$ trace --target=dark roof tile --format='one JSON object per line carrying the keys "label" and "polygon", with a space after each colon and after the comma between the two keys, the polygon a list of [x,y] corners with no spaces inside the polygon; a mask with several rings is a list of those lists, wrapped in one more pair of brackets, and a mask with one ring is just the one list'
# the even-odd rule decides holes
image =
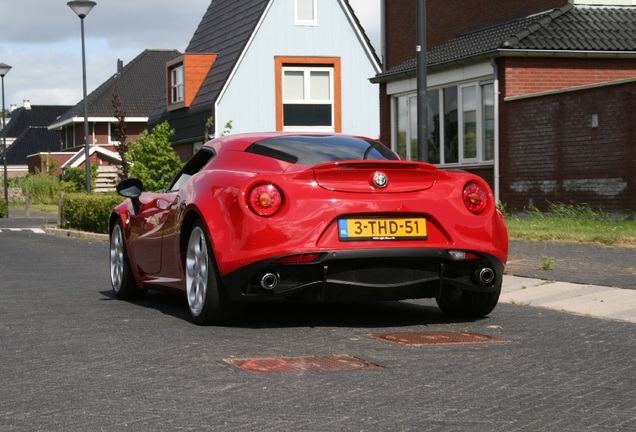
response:
{"label": "dark roof tile", "polygon": [[47,127],[38,126],[36,127],[29,127],[23,131],[19,137],[7,148],[7,164],[14,165],[27,165],[27,156],[41,152],[59,152],[61,149],[61,135],[59,130],[48,130]]}
{"label": "dark roof tile", "polygon": [[[630,6],[620,7],[598,6],[585,7],[568,4],[562,7],[461,35],[429,50],[427,58],[429,67],[496,52],[501,49],[510,50],[562,51],[615,52],[631,52],[636,50],[636,7]],[[413,58],[379,75],[378,78],[390,75],[413,71],[417,66],[417,60]]]}
{"label": "dark roof tile", "polygon": [[70,108],[70,106],[62,105],[32,105],[30,108],[20,107],[11,112],[9,116],[9,120],[6,124],[5,132],[0,130],[0,136],[6,135],[9,138],[16,138],[30,127],[34,127],[47,126],[56,120]]}
{"label": "dark roof tile", "polygon": [[257,25],[269,2],[262,0],[217,0],[212,1],[186,49],[186,53],[211,53],[218,54],[214,66],[202,85],[191,106],[195,108],[199,105],[207,105],[212,103],[216,100]]}
{"label": "dark roof tile", "polygon": [[[166,62],[182,54],[176,50],[145,50],[124,67],[122,71],[115,74],[87,96],[89,117],[114,117],[114,112],[112,101],[112,96],[116,89],[122,102],[122,108],[128,117],[148,117],[159,99],[165,93],[166,79],[165,72]],[[83,101],[81,101],[67,112],[55,123],[59,123],[74,117],[83,117]]]}

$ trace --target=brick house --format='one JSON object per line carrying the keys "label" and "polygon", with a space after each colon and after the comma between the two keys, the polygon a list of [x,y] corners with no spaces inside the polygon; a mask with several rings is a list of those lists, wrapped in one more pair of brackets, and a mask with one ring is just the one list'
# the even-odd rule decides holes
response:
{"label": "brick house", "polygon": [[[21,177],[29,173],[27,161],[29,155],[40,153],[46,155],[61,151],[61,140],[59,131],[48,130],[47,126],[71,107],[59,105],[31,105],[30,101],[25,100],[22,107],[12,106],[10,114],[6,119],[6,128],[2,131],[0,123],[0,137],[5,137],[7,148],[6,155],[8,170],[7,174],[9,178],[14,177]],[[43,164],[38,168],[45,173],[48,167]],[[49,161],[55,157],[44,158]],[[0,152],[2,143],[0,140]]]}
{"label": "brick house", "polygon": [[[144,51],[126,65],[118,60],[116,73],[103,83],[96,89],[87,95],[87,104],[89,131],[89,153],[91,164],[99,164],[99,171],[111,182],[115,180],[117,168],[121,161],[117,152],[118,141],[114,133],[114,125],[117,120],[112,100],[115,93],[119,96],[122,109],[125,113],[126,133],[129,142],[136,139],[148,126],[149,115],[156,103],[162,96],[165,86],[165,63],[181,54],[178,50],[148,50]],[[48,129],[59,133],[61,140],[61,150],[56,156],[61,163],[61,169],[84,166],[85,157],[84,144],[84,106],[82,100],[48,125]],[[35,154],[29,157],[29,170],[41,166],[49,155]]]}
{"label": "brick house", "polygon": [[166,67],[167,84],[166,97],[152,113],[151,126],[167,120],[176,132],[172,140],[173,146],[182,159],[189,159],[208,137],[231,133],[283,130],[304,131],[334,131],[379,137],[378,87],[367,80],[381,71],[378,58],[347,0],[212,0],[183,55],[169,62]]}
{"label": "brick house", "polygon": [[[543,210],[549,202],[583,203],[617,212],[636,211],[636,111],[634,105],[636,94],[636,9],[632,0],[476,0],[469,2],[427,0],[428,160],[443,168],[459,168],[479,174],[492,184],[497,199],[513,210],[535,206]],[[416,0],[383,0],[384,43],[382,53],[385,69],[371,80],[380,85],[381,117],[381,139],[407,158],[416,159],[417,126],[416,122]]]}

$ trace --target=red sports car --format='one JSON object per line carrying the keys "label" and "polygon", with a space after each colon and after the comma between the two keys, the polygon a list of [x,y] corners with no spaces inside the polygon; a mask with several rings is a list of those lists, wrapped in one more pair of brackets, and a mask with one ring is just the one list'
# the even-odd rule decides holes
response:
{"label": "red sports car", "polygon": [[129,178],[118,185],[118,192],[128,199],[114,209],[110,219],[110,276],[117,299],[138,298],[151,288],[176,290],[185,293],[193,322],[200,324],[219,324],[237,315],[243,301],[295,300],[308,302],[434,298],[445,313],[455,316],[477,317],[489,314],[497,305],[508,248],[507,230],[486,181],[463,171],[445,171],[427,163],[404,161],[379,141],[362,137],[334,134],[257,133],[219,137],[207,143],[181,170],[164,193],[143,192],[141,181]]}

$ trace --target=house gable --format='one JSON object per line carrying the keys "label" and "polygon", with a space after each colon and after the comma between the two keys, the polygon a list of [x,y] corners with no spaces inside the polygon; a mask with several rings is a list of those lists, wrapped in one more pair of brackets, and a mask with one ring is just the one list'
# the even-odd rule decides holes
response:
{"label": "house gable", "polygon": [[214,66],[207,75],[191,105],[194,109],[202,105],[209,105],[214,103],[238,61],[255,29],[272,0],[213,0],[210,5],[186,49],[186,54],[217,54]]}
{"label": "house gable", "polygon": [[[203,140],[206,125],[214,118],[214,129],[207,133],[219,135],[231,124],[231,132],[273,130],[277,128],[277,98],[281,95],[276,93],[276,58],[303,58],[302,64],[334,68],[333,77],[343,77],[333,92],[330,101],[343,101],[334,110],[334,120],[330,130],[355,130],[359,133],[366,131],[377,136],[377,128],[364,127],[378,117],[377,100],[377,89],[366,80],[380,71],[379,61],[347,0],[317,1],[311,19],[297,20],[296,0],[213,0],[210,5],[186,50],[185,59],[190,54],[217,55],[191,104],[185,96],[182,105],[166,110],[167,101],[153,111],[151,123],[155,125],[167,119],[177,131],[172,141],[176,144]],[[354,109],[357,104],[366,106],[364,110]],[[306,62],[307,58],[315,58],[315,62]],[[329,59],[331,66],[325,64],[323,59]]]}
{"label": "house gable", "polygon": [[[377,101],[377,89],[368,83],[367,78],[379,72],[380,68],[377,58],[347,1],[317,2],[317,20],[311,25],[301,25],[295,19],[295,0],[277,0],[271,3],[229,80],[217,101],[216,125],[218,129],[231,122],[234,132],[245,131],[288,130],[281,119],[283,94],[281,72],[282,66],[325,67],[331,69],[333,90],[330,101],[333,105],[333,121],[330,127],[308,127],[307,130],[327,130],[376,136],[380,133],[376,123],[379,116]],[[245,100],[258,100],[259,104],[244,104]],[[247,125],[244,119],[250,120]]]}

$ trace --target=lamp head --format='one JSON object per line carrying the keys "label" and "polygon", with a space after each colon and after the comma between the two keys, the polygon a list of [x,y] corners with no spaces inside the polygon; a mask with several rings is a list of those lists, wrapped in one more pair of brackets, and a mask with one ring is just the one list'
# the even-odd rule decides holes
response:
{"label": "lamp head", "polygon": [[96,2],[92,1],[85,1],[80,0],[76,1],[70,1],[66,4],[81,18],[79,19],[84,19],[96,4]]}
{"label": "lamp head", "polygon": [[3,77],[9,72],[12,67],[4,63],[0,63],[0,76]]}

